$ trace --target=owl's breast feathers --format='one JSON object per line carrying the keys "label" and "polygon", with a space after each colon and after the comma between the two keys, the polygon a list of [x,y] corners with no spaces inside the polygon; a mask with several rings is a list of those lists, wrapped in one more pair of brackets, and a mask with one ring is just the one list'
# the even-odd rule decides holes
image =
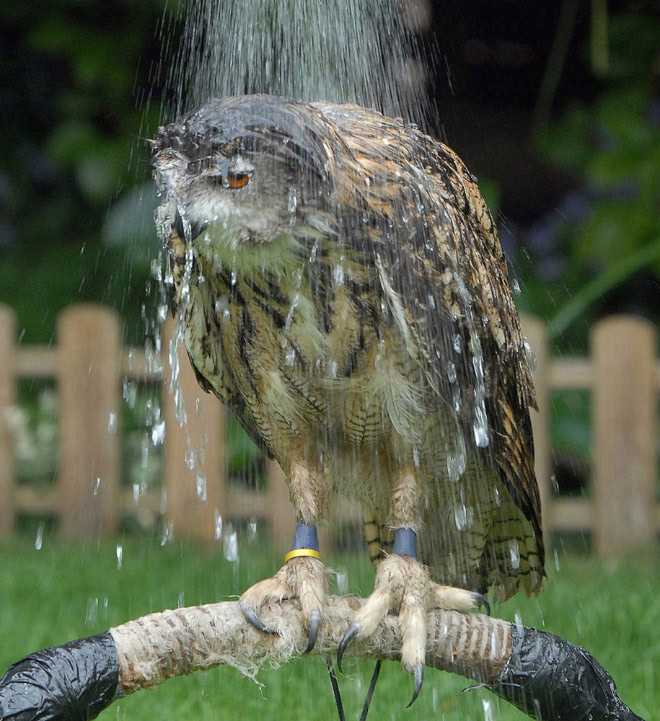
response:
{"label": "owl's breast feathers", "polygon": [[[245,265],[238,274],[225,264],[219,269],[197,244],[186,243],[178,233],[172,216],[166,232],[175,296],[185,316],[186,345],[201,382],[233,408],[250,435],[281,462],[290,453],[306,453],[305,435],[317,434],[318,443],[345,447],[349,455],[366,444],[423,445],[449,444],[445,454],[430,449],[426,469],[427,484],[450,484],[447,468],[458,441],[443,437],[454,426],[480,479],[472,485],[492,483],[509,495],[498,507],[488,505],[482,531],[486,540],[482,557],[473,561],[480,584],[499,583],[509,594],[522,582],[529,591],[538,590],[543,576],[543,549],[529,410],[536,405],[525,345],[508,282],[506,264],[489,211],[465,166],[449,148],[399,121],[353,105],[308,104],[256,96],[244,108],[239,98],[214,101],[205,110],[161,131],[156,144],[156,170],[167,187],[167,152],[200,157],[227,146],[282,148],[288,162],[311,163],[312,186],[303,192],[279,262]],[[504,561],[509,536],[520,538],[524,561]],[[446,429],[436,433],[431,427],[435,422]],[[479,469],[496,468],[495,477]],[[239,119],[250,111],[256,119]]]}

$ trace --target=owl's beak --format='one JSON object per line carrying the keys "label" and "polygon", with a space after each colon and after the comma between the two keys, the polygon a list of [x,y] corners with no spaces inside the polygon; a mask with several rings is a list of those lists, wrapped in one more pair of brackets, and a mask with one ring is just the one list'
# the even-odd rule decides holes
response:
{"label": "owl's beak", "polygon": [[196,238],[208,227],[207,224],[202,223],[198,223],[194,221],[188,220],[187,226],[188,224],[189,233],[186,232],[186,225],[178,209],[176,211],[174,225],[176,231],[180,238],[185,242],[190,242]]}

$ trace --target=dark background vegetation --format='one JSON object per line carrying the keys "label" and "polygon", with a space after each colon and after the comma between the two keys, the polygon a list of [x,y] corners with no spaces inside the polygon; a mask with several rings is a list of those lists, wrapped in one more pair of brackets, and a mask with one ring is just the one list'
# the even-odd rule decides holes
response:
{"label": "dark background vegetation", "polygon": [[[477,176],[499,221],[501,238],[520,288],[519,305],[547,319],[556,353],[586,353],[589,327],[602,315],[627,311],[658,320],[660,309],[660,97],[658,92],[660,19],[657,2],[650,0],[539,0],[474,0],[464,3],[430,0],[430,14],[420,31],[421,49],[430,70],[426,89],[434,106],[429,129],[456,149]],[[0,300],[16,309],[22,343],[50,343],[54,338],[56,313],[74,302],[97,299],[115,307],[125,317],[125,342],[140,345],[152,319],[156,293],[149,269],[159,253],[151,216],[154,204],[145,139],[152,136],[160,118],[167,68],[162,42],[176,49],[181,28],[177,3],[170,0],[48,0],[47,2],[0,4],[0,55],[2,124],[0,161]],[[555,440],[578,460],[588,453],[588,397],[556,398]]]}

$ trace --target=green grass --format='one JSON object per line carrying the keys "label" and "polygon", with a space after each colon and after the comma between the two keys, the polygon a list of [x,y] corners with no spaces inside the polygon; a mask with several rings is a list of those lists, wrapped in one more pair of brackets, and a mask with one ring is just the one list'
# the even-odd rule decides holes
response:
{"label": "green grass", "polygon": [[[150,612],[235,597],[243,588],[276,570],[281,560],[262,547],[241,542],[239,563],[227,563],[220,549],[202,549],[190,544],[169,544],[163,547],[151,539],[73,543],[65,544],[45,535],[42,550],[36,550],[33,541],[21,537],[0,541],[0,672],[31,651],[95,633]],[[614,677],[621,696],[641,717],[650,718],[660,704],[660,566],[651,559],[610,561],[550,554],[547,588],[537,601],[518,597],[492,609],[494,614],[513,620],[518,613],[524,624],[548,630],[589,649]],[[263,688],[231,669],[222,667],[190,677],[171,680],[151,692],[140,692],[113,704],[100,718],[128,721],[157,717],[162,721],[238,719],[336,720],[325,663],[308,657],[277,669],[263,668],[259,675]],[[428,671],[421,696],[410,711],[404,709],[412,689],[411,679],[395,664],[385,664],[370,713],[370,719],[425,719],[497,721],[517,721],[528,718],[484,689],[458,694],[471,682],[451,674]],[[340,683],[348,719],[358,717],[373,665],[348,659]],[[330,554],[326,562],[348,573],[349,591],[367,595],[374,577],[365,559],[343,554]],[[122,566],[117,568],[117,543],[122,544]]]}

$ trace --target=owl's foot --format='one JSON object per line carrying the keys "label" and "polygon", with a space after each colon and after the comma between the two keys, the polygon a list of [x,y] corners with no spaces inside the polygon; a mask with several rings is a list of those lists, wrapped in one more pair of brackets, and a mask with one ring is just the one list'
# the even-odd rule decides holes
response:
{"label": "owl's foot", "polygon": [[[328,591],[328,573],[320,558],[318,551],[318,541],[312,543],[309,529],[313,528],[313,535],[316,539],[316,528],[298,523],[294,548],[285,558],[285,564],[273,577],[260,581],[245,591],[239,600],[239,604],[245,618],[261,632],[277,635],[277,631],[264,624],[259,617],[259,611],[269,604],[296,598],[300,601],[303,618],[308,630],[308,641],[305,653],[311,651],[315,645]],[[304,543],[298,541],[302,536]]]}
{"label": "owl's foot", "polygon": [[427,615],[432,608],[450,609],[460,611],[477,610],[484,604],[488,610],[488,603],[481,594],[438,584],[433,582],[426,567],[409,555],[401,555],[395,552],[383,560],[376,569],[375,589],[358,612],[339,645],[337,659],[340,671],[342,657],[347,645],[356,638],[364,639],[373,635],[390,610],[397,610],[402,639],[401,654],[401,666],[408,672],[414,675],[415,682],[413,695],[408,707],[415,701],[421,689],[423,679],[427,633]]}

